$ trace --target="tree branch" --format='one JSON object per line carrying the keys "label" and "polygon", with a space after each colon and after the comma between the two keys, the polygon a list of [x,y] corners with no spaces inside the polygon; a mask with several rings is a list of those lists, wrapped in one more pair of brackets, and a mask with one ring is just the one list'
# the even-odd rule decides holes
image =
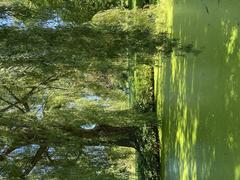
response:
{"label": "tree branch", "polygon": [[6,85],[2,86],[5,88],[3,89],[6,89],[9,93],[16,101],[21,102],[21,100],[9,89]]}
{"label": "tree branch", "polygon": [[25,169],[23,174],[22,177],[24,177],[28,175],[29,175],[29,174],[36,165],[38,161],[42,159],[42,156],[44,152],[48,149],[46,145],[42,145],[37,151],[35,155],[32,159],[30,163],[31,164],[30,167],[28,167]]}
{"label": "tree branch", "polygon": [[5,158],[7,156],[16,149],[19,147],[14,147],[12,148],[6,148],[2,153],[0,156],[0,161],[3,161]]}
{"label": "tree branch", "polygon": [[5,103],[9,104],[9,106],[5,108],[0,110],[0,112],[4,112],[9,109],[13,107],[15,107],[21,111],[21,112],[25,113],[24,109],[23,109],[16,104],[19,104],[19,102],[13,103],[9,101],[4,99],[5,98],[0,97],[0,100],[4,101]]}
{"label": "tree branch", "polygon": [[36,86],[33,86],[31,90],[27,93],[25,95],[22,99],[25,100],[23,99],[27,99],[32,95],[37,92],[39,91],[35,91],[42,85],[46,85],[51,82],[58,80],[54,75],[53,75],[49,77],[45,80],[41,82]]}

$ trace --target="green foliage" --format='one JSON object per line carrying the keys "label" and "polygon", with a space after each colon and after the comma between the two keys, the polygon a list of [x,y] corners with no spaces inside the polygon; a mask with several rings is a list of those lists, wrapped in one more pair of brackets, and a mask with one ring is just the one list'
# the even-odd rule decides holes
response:
{"label": "green foliage", "polygon": [[[147,123],[151,124],[155,119],[154,113],[150,112],[152,107],[152,84],[151,59],[168,40],[166,33],[158,34],[155,27],[157,10],[155,6],[151,6],[147,9],[141,9],[127,10],[118,6],[123,6],[120,1],[74,1],[26,0],[8,2],[1,5],[0,11],[1,17],[6,18],[10,16],[14,18],[16,23],[10,26],[0,27],[0,128],[1,135],[0,144],[2,150],[4,146],[19,149],[24,148],[23,153],[1,153],[0,158],[3,163],[0,176],[14,178],[26,176],[30,179],[45,178],[70,178],[75,179],[79,176],[94,179],[96,175],[96,170],[101,169],[101,174],[96,178],[109,179],[129,179],[132,173],[126,169],[130,167],[126,162],[134,156],[132,151],[114,148],[107,148],[107,167],[98,165],[94,166],[92,157],[83,152],[84,146],[93,146],[101,144],[108,146],[119,145],[135,147],[135,130]],[[133,85],[136,90],[134,96],[136,100],[134,107],[128,103],[129,89]],[[63,22],[55,26],[43,26],[49,21],[57,17]],[[136,63],[142,62],[140,66],[130,67],[130,62],[136,53],[139,58]],[[97,125],[93,130],[84,130],[81,126],[89,123]],[[135,71],[135,76],[131,78],[130,71]],[[48,148],[54,148],[54,152],[48,152]],[[19,23],[24,23],[23,27],[19,27]],[[120,158],[124,161],[115,161]]]}
{"label": "green foliage", "polygon": [[[0,8],[0,12],[1,14],[5,13],[9,14],[13,16],[19,20],[21,20],[30,25],[38,24],[44,21],[53,18],[57,14],[65,22],[70,22],[76,24],[80,24],[88,21],[99,11],[119,6],[121,5],[121,0],[102,0],[104,1],[88,0],[81,1],[73,0],[75,1],[67,0],[37,0],[13,0]],[[30,22],[29,20],[34,21]]]}
{"label": "green foliage", "polygon": [[151,124],[142,126],[142,127],[138,129],[137,133],[137,137],[136,139],[138,146],[137,145],[138,154],[137,152],[138,158],[138,170],[139,176],[138,176],[140,180],[149,179],[160,179],[160,156],[159,151],[160,145],[159,147],[158,131],[157,126],[153,123]]}
{"label": "green foliage", "polygon": [[133,76],[130,77],[130,80],[132,84],[131,93],[134,98],[132,102],[133,107],[137,110],[141,112],[146,112],[153,111],[154,109],[155,104],[154,103],[154,97],[153,75],[153,67],[148,65],[139,65],[133,69]]}

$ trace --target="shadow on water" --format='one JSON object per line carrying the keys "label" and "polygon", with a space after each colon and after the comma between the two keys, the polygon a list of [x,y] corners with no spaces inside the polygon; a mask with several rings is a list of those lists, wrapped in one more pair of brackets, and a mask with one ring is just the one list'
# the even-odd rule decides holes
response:
{"label": "shadow on water", "polygon": [[161,59],[158,63],[162,68],[156,68],[155,78],[158,78],[157,84],[158,100],[158,115],[163,119],[163,142],[162,163],[163,167],[162,172],[164,179],[178,180],[193,179],[232,179],[236,180],[240,178],[239,173],[239,144],[240,136],[238,128],[239,126],[239,78],[237,74],[239,70],[239,29],[237,25],[239,2],[235,1],[230,3],[227,1],[216,2],[190,1],[175,1],[171,4],[172,10],[169,16],[172,36],[178,39],[183,43],[192,42],[196,48],[204,47],[202,53],[196,56],[189,54],[183,57],[177,55],[178,53],[174,51],[167,60]]}

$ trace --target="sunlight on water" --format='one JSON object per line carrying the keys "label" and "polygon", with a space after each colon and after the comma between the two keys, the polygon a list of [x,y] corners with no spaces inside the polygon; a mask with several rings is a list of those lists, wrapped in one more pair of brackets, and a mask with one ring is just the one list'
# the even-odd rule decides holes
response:
{"label": "sunlight on water", "polygon": [[[164,95],[157,95],[159,103],[163,101],[160,97],[164,97],[164,104],[157,108],[161,111],[163,119],[163,141],[164,147],[163,151],[164,173],[165,179],[177,180],[200,179],[239,179],[239,168],[234,166],[240,161],[238,157],[240,137],[236,126],[239,126],[239,119],[240,115],[238,111],[239,103],[239,77],[236,75],[239,70],[239,28],[237,25],[237,10],[240,6],[239,2],[230,3],[226,1],[222,1],[218,4],[213,2],[187,1],[173,1],[173,13],[167,16],[172,19],[172,25],[169,32],[173,32],[173,38],[179,38],[182,44],[192,43],[195,47],[203,50],[198,56],[188,55],[181,57],[174,51],[170,59],[165,62],[164,70],[160,69],[155,70],[160,81],[160,77],[161,71],[165,71],[164,76],[164,84],[157,90]],[[166,89],[163,91],[159,90],[162,88]]]}

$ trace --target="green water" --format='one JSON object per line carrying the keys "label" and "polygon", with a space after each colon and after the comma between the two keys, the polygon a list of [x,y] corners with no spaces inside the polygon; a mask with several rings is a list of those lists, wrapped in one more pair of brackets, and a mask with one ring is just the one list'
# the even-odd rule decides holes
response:
{"label": "green water", "polygon": [[205,0],[92,0],[85,1],[71,0],[49,0],[5,0],[0,2],[0,179],[27,179],[114,180],[131,180],[135,179],[146,180],[240,180],[240,113],[239,109],[240,81],[240,43],[239,39],[240,23],[240,3],[236,0],[214,0],[209,2]]}
{"label": "green water", "polygon": [[172,9],[170,19],[171,23],[169,28],[174,38],[178,38],[182,44],[192,44],[194,48],[202,51],[198,55],[188,54],[183,56],[176,51],[172,54],[170,58],[161,60],[162,68],[157,69],[158,81],[158,104],[159,115],[163,122],[163,169],[164,179],[171,180],[177,179],[186,180],[191,179],[232,180],[236,180],[240,179],[240,133],[239,129],[240,125],[240,113],[239,109],[240,105],[239,96],[240,79],[239,74],[240,67],[239,14],[240,3],[237,1],[201,1],[173,1],[171,5]]}

